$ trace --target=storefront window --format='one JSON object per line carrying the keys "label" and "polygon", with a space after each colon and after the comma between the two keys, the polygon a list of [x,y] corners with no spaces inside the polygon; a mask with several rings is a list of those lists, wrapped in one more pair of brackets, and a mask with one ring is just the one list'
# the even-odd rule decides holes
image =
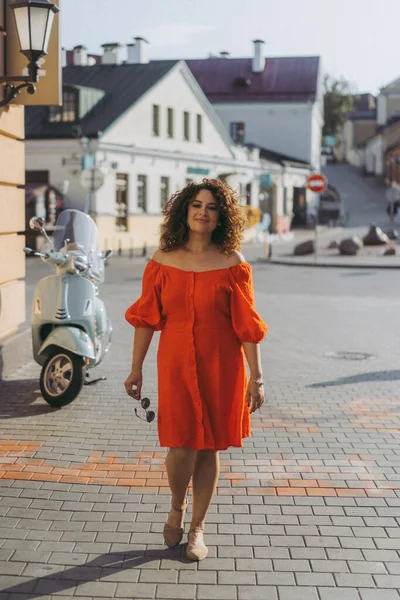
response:
{"label": "storefront window", "polygon": [[169,199],[169,177],[162,176],[161,179],[161,209],[165,206]]}
{"label": "storefront window", "polygon": [[128,174],[116,174],[116,227],[117,231],[128,231]]}
{"label": "storefront window", "polygon": [[137,207],[140,213],[141,212],[147,213],[147,175],[138,175],[137,180]]}

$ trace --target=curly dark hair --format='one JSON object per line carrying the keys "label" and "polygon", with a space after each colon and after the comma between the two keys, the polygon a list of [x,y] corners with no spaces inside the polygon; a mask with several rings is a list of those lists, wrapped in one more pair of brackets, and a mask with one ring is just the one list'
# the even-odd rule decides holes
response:
{"label": "curly dark hair", "polygon": [[246,221],[246,217],[243,209],[240,205],[237,194],[230,187],[220,180],[210,179],[203,179],[201,183],[190,183],[184,188],[173,195],[163,209],[164,221],[161,226],[160,249],[166,253],[183,247],[189,239],[189,229],[187,225],[187,219],[189,203],[194,199],[201,190],[209,190],[217,203],[219,211],[219,227],[212,232],[212,240],[224,254],[228,255],[241,248],[242,236]]}

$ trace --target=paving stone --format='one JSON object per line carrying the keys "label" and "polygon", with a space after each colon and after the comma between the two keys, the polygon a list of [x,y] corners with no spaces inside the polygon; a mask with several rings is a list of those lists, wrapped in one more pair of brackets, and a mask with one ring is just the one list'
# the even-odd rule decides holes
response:
{"label": "paving stone", "polygon": [[218,573],[218,585],[256,585],[256,576],[255,572],[249,571],[245,572],[245,571],[230,572],[226,571]]}
{"label": "paving stone", "polygon": [[235,568],[235,563],[233,559],[227,558],[217,558],[212,561],[208,560],[201,561],[198,565],[198,570],[207,570],[228,571],[233,571]]}
{"label": "paving stone", "polygon": [[179,584],[198,584],[217,585],[217,571],[184,571],[179,571]]}
{"label": "paving stone", "polygon": [[311,560],[311,567],[313,572],[347,573],[349,572],[348,562],[347,564],[345,560],[330,560],[327,559],[323,560]]}
{"label": "paving stone", "polygon": [[282,572],[264,572],[266,573],[258,572],[257,575],[257,583],[260,585],[271,585],[276,586],[295,585],[294,573]]}
{"label": "paving stone", "polygon": [[236,600],[237,594],[237,588],[233,585],[207,585],[199,584],[197,591],[197,598],[200,600]]}
{"label": "paving stone", "polygon": [[117,584],[117,588],[115,594],[115,598],[128,598],[132,600],[132,598],[145,599],[151,599],[155,598],[156,585],[147,583],[138,583],[134,584],[130,583],[121,583]]}
{"label": "paving stone", "polygon": [[272,571],[272,561],[268,559],[236,559],[236,569],[239,571]]}
{"label": "paving stone", "polygon": [[376,561],[375,562],[361,561],[348,561],[349,569],[351,573],[358,573],[383,574],[387,574],[387,569],[386,571],[385,563]]}
{"label": "paving stone", "polygon": [[279,589],[279,600],[319,600],[318,597],[317,591],[315,588],[307,587],[299,588],[295,588],[280,586]]}
{"label": "paving stone", "polygon": [[400,596],[398,592],[393,590],[387,589],[389,590],[360,590],[361,600],[399,600]]}
{"label": "paving stone", "polygon": [[[101,581],[104,581],[130,583],[128,582],[137,583],[139,580],[140,573],[139,569],[132,568],[124,562],[118,567],[106,567],[102,568],[100,566],[95,568],[101,568],[101,575],[99,577]],[[92,566],[87,568],[93,568]]]}
{"label": "paving stone", "polygon": [[338,587],[349,587],[370,588],[375,587],[374,581],[371,575],[367,574],[346,574],[340,573],[335,575],[336,580]]}
{"label": "paving stone", "polygon": [[[148,570],[144,570],[140,573],[139,582],[142,583],[158,583],[175,584],[178,582],[178,578],[179,570],[160,570],[150,569]],[[189,579],[186,583],[194,584],[195,582]],[[195,574],[191,573],[191,577]]]}
{"label": "paving stone", "polygon": [[394,575],[374,575],[374,579],[378,587],[387,588],[393,588],[399,591],[400,587],[400,576]]}
{"label": "paving stone", "polygon": [[238,586],[238,600],[278,600],[277,587],[267,586],[262,586],[258,585],[253,587],[245,586]]}
{"label": "paving stone", "polygon": [[80,583],[79,588],[79,595],[89,595],[101,598],[112,598],[114,595],[117,588],[117,583],[100,581],[101,582],[92,581],[88,582]]}
{"label": "paving stone", "polygon": [[18,562],[35,563],[46,563],[50,556],[50,552],[42,551],[42,552],[35,550],[16,550],[13,554],[10,560]]}
{"label": "paving stone", "polygon": [[295,573],[296,582],[298,586],[331,586],[335,587],[335,582],[332,574],[327,572],[313,573],[299,573]]}
{"label": "paving stone", "polygon": [[32,592],[35,588],[37,581],[34,579],[27,577],[6,574],[1,576],[0,585],[0,592],[6,591],[9,593],[14,589],[16,593],[24,593],[28,594]]}
{"label": "paving stone", "polygon": [[20,563],[8,561],[1,561],[0,564],[0,571],[1,577],[2,577],[6,575],[21,575],[27,565],[27,564],[22,562]]}
{"label": "paving stone", "polygon": [[361,600],[357,589],[351,588],[347,588],[341,587],[340,589],[334,588],[327,588],[319,587],[318,592],[321,600]]}
{"label": "paving stone", "polygon": [[382,562],[391,561],[395,561],[399,560],[399,556],[396,551],[392,550],[363,550],[363,554],[365,558],[365,560],[370,561],[384,561]]}
{"label": "paving stone", "polygon": [[76,553],[72,553],[52,552],[47,562],[51,564],[64,565],[82,565],[85,561],[88,555]]}

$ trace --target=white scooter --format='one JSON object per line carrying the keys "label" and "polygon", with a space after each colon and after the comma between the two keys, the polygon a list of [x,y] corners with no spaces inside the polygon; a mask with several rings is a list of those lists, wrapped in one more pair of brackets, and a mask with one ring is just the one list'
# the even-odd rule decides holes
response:
{"label": "white scooter", "polygon": [[89,215],[77,210],[64,210],[57,220],[52,242],[44,229],[44,219],[35,216],[30,222],[30,227],[41,232],[47,240],[47,246],[43,252],[36,252],[29,248],[24,248],[25,254],[40,256],[44,261],[56,267],[56,274],[41,279],[35,289],[32,310],[32,331],[33,353],[35,361],[42,366],[40,378],[40,387],[43,397],[51,406],[60,407],[69,404],[78,396],[84,383],[90,384],[106,378],[101,378],[91,381],[85,381],[88,375],[85,371],[98,365],[110,348],[111,342],[112,326],[103,302],[98,295],[98,285],[104,281],[104,271],[105,261],[112,251],[102,254],[97,245],[98,234],[96,225]]}

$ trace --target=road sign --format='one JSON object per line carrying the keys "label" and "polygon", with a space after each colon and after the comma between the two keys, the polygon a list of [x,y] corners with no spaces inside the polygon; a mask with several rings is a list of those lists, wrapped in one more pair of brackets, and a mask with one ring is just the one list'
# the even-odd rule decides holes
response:
{"label": "road sign", "polygon": [[328,183],[326,177],[322,174],[317,172],[311,174],[308,178],[306,183],[308,189],[315,193],[320,193],[324,191],[327,187]]}
{"label": "road sign", "polygon": [[104,182],[104,176],[102,172],[99,168],[93,167],[84,169],[81,173],[80,178],[80,183],[83,188],[88,191],[94,192],[98,190],[102,186]]}

